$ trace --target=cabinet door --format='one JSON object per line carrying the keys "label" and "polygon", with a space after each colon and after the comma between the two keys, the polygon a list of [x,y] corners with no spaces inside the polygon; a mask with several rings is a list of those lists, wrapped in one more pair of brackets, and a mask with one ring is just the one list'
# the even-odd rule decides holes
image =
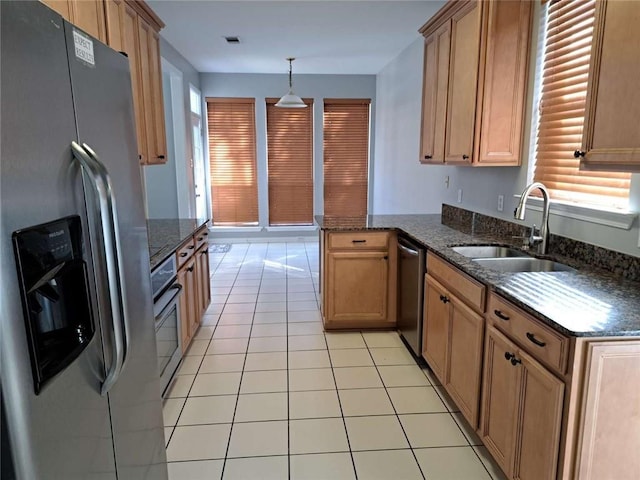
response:
{"label": "cabinet door", "polygon": [[451,22],[447,22],[436,31],[425,39],[423,82],[423,99],[422,112],[421,163],[444,164],[444,147],[448,85],[449,77],[449,56],[451,28]]}
{"label": "cabinet door", "polygon": [[106,7],[107,32],[108,44],[116,50],[126,53],[129,59],[132,84],[132,91],[139,160],[143,163],[148,158],[144,111],[144,104],[138,40],[137,13],[123,0],[107,0]]}
{"label": "cabinet door", "polygon": [[451,395],[463,414],[475,430],[478,425],[478,416],[481,386],[482,357],[484,334],[484,318],[472,310],[454,297],[451,297],[451,312],[449,330],[448,365],[444,386]]}
{"label": "cabinet door", "polygon": [[386,252],[329,252],[327,260],[327,318],[327,322],[354,321],[386,321],[388,305],[388,256]]}
{"label": "cabinet door", "polygon": [[71,16],[71,22],[91,35],[103,42],[106,42],[105,19],[104,5],[103,0],[75,0],[70,2]]}
{"label": "cabinet door", "polygon": [[164,114],[162,94],[159,48],[159,37],[148,22],[138,15],[137,23],[140,69],[141,76],[147,157],[144,161],[145,164],[159,164],[166,163],[165,143],[164,130]]}
{"label": "cabinet door", "polygon": [[453,15],[451,27],[450,67],[449,75],[447,117],[445,139],[445,162],[455,164],[468,164],[472,162],[477,90],[477,81],[479,61],[480,29],[480,7],[477,2],[470,2],[463,8]]}
{"label": "cabinet door", "polygon": [[484,357],[484,365],[482,413],[480,432],[483,442],[494,458],[507,475],[511,478],[515,448],[517,411],[518,407],[520,377],[521,369],[514,366],[508,357],[517,353],[517,347],[493,327],[489,326],[487,330]]}
{"label": "cabinet door", "polygon": [[43,3],[63,17],[66,20],[71,22],[71,18],[72,14],[71,5],[69,0],[41,0],[42,4]]}
{"label": "cabinet door", "polygon": [[516,443],[519,446],[512,478],[525,480],[556,479],[564,390],[564,384],[539,363],[525,353],[520,351],[517,358],[521,360],[522,379],[520,409],[517,422],[518,428]]}
{"label": "cabinet door", "polygon": [[521,1],[488,2],[482,7],[487,9],[486,19],[482,21],[487,40],[484,73],[481,77],[478,91],[482,93],[482,98],[478,105],[480,115],[476,116],[480,123],[476,128],[476,142],[479,146],[476,163],[488,165],[520,165],[523,130],[531,24],[532,2],[525,0]]}
{"label": "cabinet door", "polygon": [[423,356],[435,374],[441,382],[445,383],[445,378],[449,332],[449,326],[450,308],[448,299],[445,303],[445,298],[448,298],[448,292],[435,280],[430,276],[426,275],[424,302],[423,349]]}
{"label": "cabinet door", "polygon": [[183,288],[183,289],[179,299],[180,323],[180,329],[182,350],[183,354],[188,348],[191,338],[189,331],[190,324],[189,313],[190,315],[189,296],[187,282],[187,273],[186,268],[181,268],[177,274],[177,281]]}
{"label": "cabinet door", "polygon": [[640,90],[637,85],[640,74],[640,63],[637,58],[640,47],[640,31],[637,26],[640,19],[640,4],[635,1],[611,1],[603,0],[596,3],[594,36],[590,67],[582,150],[586,152],[581,165],[588,169],[640,171],[640,136],[638,132],[638,119],[640,115]]}
{"label": "cabinet door", "polygon": [[197,272],[198,292],[199,306],[198,311],[200,320],[210,303],[210,288],[209,265],[209,255],[207,245],[196,252]]}

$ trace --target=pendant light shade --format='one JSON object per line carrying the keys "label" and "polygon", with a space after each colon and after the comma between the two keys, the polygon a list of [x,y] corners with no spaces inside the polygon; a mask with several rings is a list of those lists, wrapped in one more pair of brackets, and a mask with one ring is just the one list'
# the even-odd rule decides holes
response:
{"label": "pendant light shade", "polygon": [[294,94],[292,86],[292,63],[296,58],[286,58],[289,62],[289,89],[288,93],[283,96],[275,105],[276,107],[289,108],[303,108],[307,107],[303,100],[298,96]]}

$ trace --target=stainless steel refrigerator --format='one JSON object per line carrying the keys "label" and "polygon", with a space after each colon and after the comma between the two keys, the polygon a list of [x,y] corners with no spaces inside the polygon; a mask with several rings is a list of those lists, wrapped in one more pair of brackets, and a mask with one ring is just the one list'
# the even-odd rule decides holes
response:
{"label": "stainless steel refrigerator", "polygon": [[151,295],[147,238],[140,169],[137,154],[128,59],[79,30],[39,2],[0,2],[1,31],[0,258],[0,324],[3,463],[3,477],[32,480],[113,479],[167,479],[166,460]]}

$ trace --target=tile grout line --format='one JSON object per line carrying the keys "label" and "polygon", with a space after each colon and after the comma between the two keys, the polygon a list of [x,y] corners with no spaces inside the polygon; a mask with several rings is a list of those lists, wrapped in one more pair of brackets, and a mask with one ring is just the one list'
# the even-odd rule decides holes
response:
{"label": "tile grout line", "polygon": [[[227,441],[220,478],[224,478],[224,473],[226,466],[234,424],[238,406],[244,373],[251,335],[251,333],[255,316],[255,304],[254,309],[249,335],[245,349],[245,355],[244,359],[236,396],[236,400],[231,421],[231,425]],[[248,254],[251,249],[251,243],[245,253],[234,282],[234,286],[241,271]],[[259,292],[260,285],[259,284],[258,290]],[[222,314],[226,306],[226,302]],[[257,302],[257,295],[256,297],[256,304]],[[262,276],[260,282],[262,282]]]}

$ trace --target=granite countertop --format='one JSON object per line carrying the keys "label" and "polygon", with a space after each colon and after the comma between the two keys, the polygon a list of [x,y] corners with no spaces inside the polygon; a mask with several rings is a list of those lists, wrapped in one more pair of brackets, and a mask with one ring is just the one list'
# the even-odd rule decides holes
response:
{"label": "granite countertop", "polygon": [[151,269],[152,269],[163,261],[170,255],[191,235],[197,230],[208,222],[208,219],[184,218],[170,218],[168,219],[151,219],[147,220],[149,249]]}
{"label": "granite countertop", "polygon": [[514,243],[511,236],[469,234],[441,224],[441,214],[427,215],[372,215],[365,217],[340,219],[317,216],[316,221],[322,230],[338,230],[391,229],[401,231],[498,293],[556,330],[568,336],[640,336],[640,283],[619,278],[609,273],[593,269],[586,264],[579,264],[575,261],[556,256],[545,256],[579,269],[572,272],[530,272],[510,273],[491,270],[452,250],[452,246],[464,244],[494,244],[509,245]]}

